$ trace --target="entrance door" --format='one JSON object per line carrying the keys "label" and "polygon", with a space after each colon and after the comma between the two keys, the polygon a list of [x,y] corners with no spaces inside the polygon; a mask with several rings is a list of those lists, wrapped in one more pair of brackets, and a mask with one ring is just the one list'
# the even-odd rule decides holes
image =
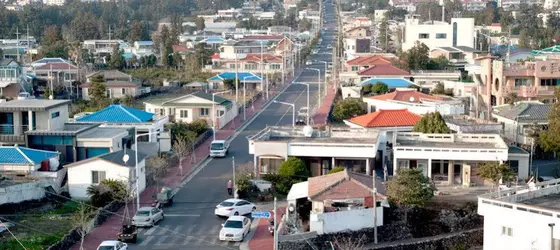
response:
{"label": "entrance door", "polygon": [[469,187],[471,184],[471,166],[466,164],[464,164],[462,170],[463,168],[462,175],[462,182],[463,186]]}

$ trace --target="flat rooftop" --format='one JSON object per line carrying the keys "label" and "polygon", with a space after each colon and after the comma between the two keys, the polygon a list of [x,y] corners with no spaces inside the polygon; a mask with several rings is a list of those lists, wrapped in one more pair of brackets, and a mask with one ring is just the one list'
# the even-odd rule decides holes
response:
{"label": "flat rooftop", "polygon": [[124,133],[128,133],[127,129],[123,128],[116,128],[102,127],[99,127],[92,129],[83,133],[80,133],[77,137],[77,138],[82,139],[96,139],[113,138],[119,136]]}
{"label": "flat rooftop", "polygon": [[501,149],[505,150],[509,148],[500,135],[496,134],[435,134],[413,133],[404,132],[402,133],[397,133],[393,139],[394,147],[404,146],[407,147],[420,147],[427,148],[425,147],[442,148],[461,148],[484,149]]}
{"label": "flat rooftop", "polygon": [[546,209],[556,210],[560,210],[560,194],[553,194],[549,195],[536,198],[524,200],[519,202],[520,203],[528,205],[535,206]]}
{"label": "flat rooftop", "polygon": [[460,126],[470,126],[491,125],[501,125],[501,123],[489,121],[465,115],[455,115],[451,116],[445,116],[443,117],[446,123],[454,124]]}
{"label": "flat rooftop", "polygon": [[257,141],[283,141],[298,142],[321,143],[353,143],[372,144],[376,144],[379,134],[377,131],[362,129],[338,128],[329,127],[323,128],[314,128],[306,134],[302,125],[298,127],[268,127],[262,130],[258,133],[250,137],[250,140]]}
{"label": "flat rooftop", "polygon": [[474,148],[472,149],[478,148],[491,149],[498,148],[496,144],[492,143],[488,143],[466,142],[439,142],[419,141],[398,141],[398,145],[396,146],[409,146],[413,147],[417,146],[420,147],[455,148]]}
{"label": "flat rooftop", "polygon": [[57,100],[35,99],[26,99],[24,100],[14,100],[0,103],[0,111],[42,111],[59,106],[71,104],[71,100]]}

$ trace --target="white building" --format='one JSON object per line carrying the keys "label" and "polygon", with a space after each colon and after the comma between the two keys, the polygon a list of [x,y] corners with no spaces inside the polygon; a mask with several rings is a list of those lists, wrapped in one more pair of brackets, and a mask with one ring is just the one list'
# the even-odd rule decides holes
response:
{"label": "white building", "polygon": [[499,250],[503,249],[512,250],[545,249],[559,249],[560,245],[560,230],[555,227],[560,225],[559,190],[560,178],[540,183],[531,183],[523,189],[516,189],[502,190],[498,192],[482,195],[478,197],[478,214],[484,216],[484,250]]}
{"label": "white building", "polygon": [[368,97],[364,97],[363,101],[367,104],[368,114],[377,110],[385,110],[406,109],[411,112],[421,115],[429,113],[438,112],[443,115],[459,115],[465,113],[465,106],[462,101],[453,99],[449,97],[424,94],[413,89],[399,89],[386,94]]}
{"label": "white building", "polygon": [[311,176],[317,176],[325,174],[331,169],[337,166],[344,166],[357,173],[371,173],[372,166],[381,165],[383,157],[378,152],[381,146],[380,142],[385,140],[376,130],[341,128],[328,128],[314,131],[312,127],[268,127],[249,138],[249,154],[254,155],[255,171],[257,175],[277,172],[281,164],[290,157],[297,157],[305,161],[310,168]]}
{"label": "white building", "polygon": [[[68,169],[68,184],[70,196],[75,199],[89,199],[86,191],[89,186],[98,184],[107,179],[122,181],[132,190],[136,190],[136,180],[137,180],[140,194],[146,188],[145,161],[146,155],[139,152],[138,157],[139,178],[136,178],[136,159],[134,150],[122,150],[102,155],[70,164],[64,167]],[[128,155],[128,161],[124,162],[124,154]]]}
{"label": "white building", "polygon": [[63,6],[65,4],[65,0],[43,0],[43,2],[45,5],[56,6]]}
{"label": "white building", "polygon": [[508,163],[510,167],[517,175],[520,180],[528,178],[529,172],[529,154],[516,147],[509,147],[498,134],[439,134],[405,133],[398,132],[393,138],[393,165],[394,175],[400,168],[417,168],[422,170],[426,176],[433,180],[436,185],[447,185],[451,186],[460,185],[468,187],[475,185],[484,185],[485,181],[476,175],[477,165],[486,162]]}
{"label": "white building", "polygon": [[402,44],[402,50],[406,51],[413,47],[416,41],[418,41],[425,44],[430,50],[439,47],[448,47],[465,46],[473,48],[474,46],[475,35],[474,28],[474,18],[452,18],[450,23],[438,21],[434,21],[420,22],[419,15],[407,15],[405,18],[405,29],[404,40]]}
{"label": "white building", "polygon": [[557,0],[544,0],[543,8],[546,10],[555,10],[559,8],[560,2]]}

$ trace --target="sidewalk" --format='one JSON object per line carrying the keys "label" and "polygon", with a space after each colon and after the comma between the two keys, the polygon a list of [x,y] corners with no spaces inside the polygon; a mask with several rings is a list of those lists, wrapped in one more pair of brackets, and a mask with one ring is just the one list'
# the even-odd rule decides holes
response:
{"label": "sidewalk", "polygon": [[[121,208],[116,214],[111,217],[104,223],[90,232],[86,237],[83,245],[85,249],[96,249],[103,240],[111,239],[115,239],[117,234],[122,229],[122,215],[125,208]],[[189,176],[190,173],[196,165],[204,160],[208,155],[208,149],[212,140],[208,138],[205,142],[195,149],[196,160],[195,164],[191,164],[190,156],[186,156],[182,163],[184,176],[179,175],[180,168],[177,166],[170,168],[166,176],[163,180],[164,185],[172,187],[176,186]],[[221,129],[216,131],[216,138],[224,140],[235,134],[236,130],[244,123],[241,113],[237,117]],[[254,104],[247,107],[246,114],[247,120],[260,111],[266,102],[265,98],[261,96]],[[152,200],[152,196],[156,190],[156,187],[150,186],[143,191],[140,197],[141,206],[151,205]],[[269,97],[272,98],[277,94],[282,86],[269,89]],[[135,212],[135,206],[128,205],[131,217]],[[79,242],[72,247],[72,250],[79,250],[80,244]]]}
{"label": "sidewalk", "polygon": [[331,86],[329,86],[328,89],[327,94],[324,98],[322,102],[322,106],[318,108],[316,113],[314,114],[313,119],[315,125],[322,125],[327,124],[328,120],[328,116],[336,94],[336,90],[333,90]]}

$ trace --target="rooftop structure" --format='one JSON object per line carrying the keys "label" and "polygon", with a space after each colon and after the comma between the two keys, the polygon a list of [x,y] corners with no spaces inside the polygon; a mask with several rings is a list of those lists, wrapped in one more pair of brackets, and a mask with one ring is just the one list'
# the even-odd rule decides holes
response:
{"label": "rooftop structure", "polygon": [[499,134],[503,133],[503,125],[500,123],[477,118],[464,115],[451,115],[443,117],[445,121],[447,126],[453,131],[460,133],[488,133]]}
{"label": "rooftop structure", "polygon": [[462,101],[445,96],[438,96],[425,94],[414,89],[397,89],[394,91],[386,94],[368,97],[364,97],[362,100],[368,104],[368,112],[372,112],[378,109],[390,110],[395,109],[408,109],[408,111],[421,115],[432,112],[439,112],[443,115],[454,115],[463,114],[465,111],[465,106]]}

